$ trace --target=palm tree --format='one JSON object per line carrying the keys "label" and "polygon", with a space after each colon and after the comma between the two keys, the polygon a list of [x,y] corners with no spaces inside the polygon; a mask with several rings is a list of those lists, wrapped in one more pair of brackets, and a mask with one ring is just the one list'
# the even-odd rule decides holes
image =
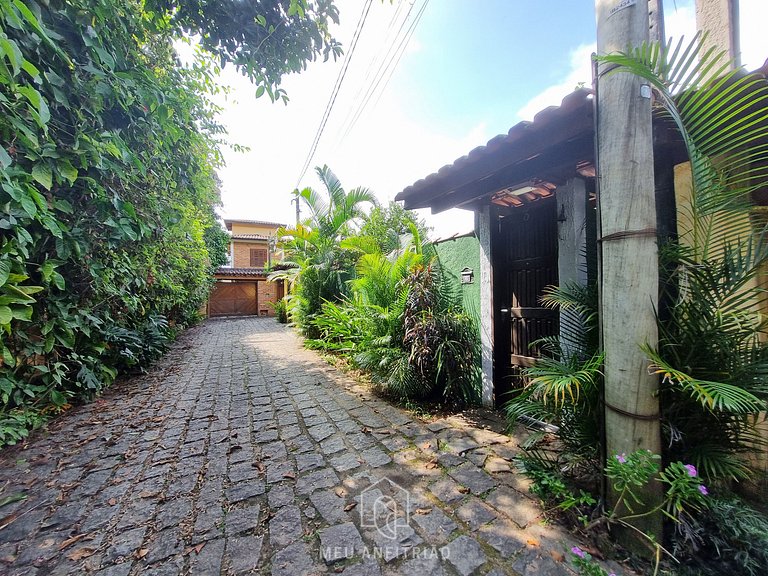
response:
{"label": "palm tree", "polygon": [[354,253],[342,247],[342,241],[354,231],[357,220],[364,215],[363,205],[367,203],[377,205],[377,199],[368,188],[358,187],[346,192],[338,179],[328,166],[316,167],[316,172],[325,189],[325,196],[310,187],[294,191],[294,195],[302,202],[310,216],[292,228],[282,228],[277,231],[287,258],[287,264],[294,264],[293,269],[274,273],[270,279],[286,279],[295,286],[296,304],[293,308],[295,318],[307,336],[314,337],[313,318],[320,312],[323,301],[338,301],[348,293],[347,282],[354,272],[355,258]]}

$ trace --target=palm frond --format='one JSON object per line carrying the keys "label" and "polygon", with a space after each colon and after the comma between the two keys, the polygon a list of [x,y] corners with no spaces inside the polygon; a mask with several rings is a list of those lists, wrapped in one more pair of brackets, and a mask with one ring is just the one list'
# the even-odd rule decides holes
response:
{"label": "palm frond", "polygon": [[329,203],[315,190],[309,186],[299,191],[293,192],[296,196],[304,201],[304,205],[309,209],[311,216],[310,221],[320,221],[328,216],[330,208]]}
{"label": "palm frond", "polygon": [[649,356],[653,364],[648,368],[655,373],[661,375],[664,383],[678,388],[687,394],[694,400],[710,411],[725,411],[737,414],[756,414],[766,409],[766,403],[759,398],[741,387],[724,382],[709,381],[697,378],[673,367],[662,359],[657,352],[645,346],[644,350]]}
{"label": "palm frond", "polygon": [[598,353],[581,363],[575,357],[564,360],[543,357],[537,360],[535,365],[525,370],[525,375],[530,381],[528,385],[545,405],[551,401],[556,409],[566,403],[577,404],[583,391],[593,391],[597,385],[600,377],[602,364],[604,359],[602,353]]}
{"label": "palm frond", "polygon": [[378,241],[374,238],[367,236],[355,235],[341,240],[340,247],[345,250],[349,250],[364,254],[375,254],[379,249]]}
{"label": "palm frond", "polygon": [[766,303],[766,292],[757,284],[768,259],[765,223],[760,224],[753,214],[752,193],[768,184],[768,84],[763,77],[735,69],[719,50],[703,48],[700,34],[690,43],[647,44],[629,53],[600,57],[603,61],[618,65],[613,71],[628,71],[646,80],[653,87],[656,113],[672,120],[685,144],[691,165],[692,185],[688,204],[678,205],[679,244],[664,246],[660,253],[665,270],[671,270],[666,296],[671,303],[667,319],[659,319],[659,350],[644,349],[653,363],[652,369],[664,379],[660,389],[671,458],[691,458],[710,479],[744,478],[747,472],[741,453],[753,449],[758,441],[753,425],[758,413],[767,407],[766,345],[760,339],[768,324],[755,310]]}
{"label": "palm frond", "polygon": [[339,205],[343,202],[344,192],[339,180],[331,169],[326,164],[321,167],[316,167],[315,171],[319,179],[326,189],[330,200],[330,205]]}
{"label": "palm frond", "polygon": [[763,185],[765,180],[765,162],[768,158],[768,150],[765,145],[768,128],[765,110],[768,105],[768,83],[759,75],[746,73],[740,69],[732,69],[723,52],[702,49],[701,34],[697,34],[692,43],[682,50],[682,38],[674,48],[671,44],[664,47],[644,45],[629,53],[600,56],[601,61],[618,65],[615,70],[628,71],[648,81],[655,88],[656,102],[674,122],[688,149],[693,169],[693,197],[699,212],[706,213],[747,207],[748,194]]}

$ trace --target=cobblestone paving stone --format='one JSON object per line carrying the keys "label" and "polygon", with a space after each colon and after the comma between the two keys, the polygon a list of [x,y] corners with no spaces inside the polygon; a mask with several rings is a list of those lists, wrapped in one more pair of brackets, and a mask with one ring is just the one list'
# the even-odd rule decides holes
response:
{"label": "cobblestone paving stone", "polygon": [[275,576],[342,573],[349,575],[575,574],[567,551],[578,542],[564,530],[541,522],[541,510],[527,492],[527,482],[508,464],[518,450],[516,440],[492,430],[494,421],[455,416],[426,424],[379,399],[303,347],[293,332],[269,318],[211,320],[186,332],[160,364],[144,376],[120,382],[92,404],[70,410],[25,444],[0,452],[0,484],[3,496],[23,492],[27,499],[2,507],[4,528],[0,528],[0,573],[14,575],[97,574],[101,576],[267,574]]}

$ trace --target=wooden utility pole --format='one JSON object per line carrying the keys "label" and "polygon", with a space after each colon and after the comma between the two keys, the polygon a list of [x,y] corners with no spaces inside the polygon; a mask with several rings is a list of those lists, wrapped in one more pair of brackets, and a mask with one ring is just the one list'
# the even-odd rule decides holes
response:
{"label": "wooden utility pole", "polygon": [[300,199],[298,195],[298,188],[293,192],[297,195],[290,201],[293,203],[295,202],[295,226],[298,227],[300,223]]}
{"label": "wooden utility pole", "polygon": [[[605,429],[607,458],[644,448],[658,455],[661,449],[657,376],[649,374],[649,360],[640,347],[645,344],[655,348],[657,344],[657,329],[654,311],[658,300],[658,255],[657,251],[650,88],[638,78],[626,72],[607,73],[607,65],[599,64],[597,76],[597,163],[601,264],[600,283],[602,338],[605,355]],[[649,39],[649,15],[648,0],[596,0],[598,54],[608,54],[636,47]],[[662,540],[661,514],[633,521],[634,526]],[[653,481],[644,495],[650,507],[661,501],[661,484]]]}

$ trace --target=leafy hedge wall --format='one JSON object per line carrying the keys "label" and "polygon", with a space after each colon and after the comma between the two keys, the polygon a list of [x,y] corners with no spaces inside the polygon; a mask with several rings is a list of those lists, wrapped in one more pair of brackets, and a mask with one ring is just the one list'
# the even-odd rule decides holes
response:
{"label": "leafy hedge wall", "polygon": [[194,66],[180,68],[161,17],[151,18],[136,0],[75,0],[40,4],[18,0],[0,0],[0,255],[0,445],[17,441],[32,425],[76,399],[91,397],[114,380],[120,371],[143,365],[160,354],[174,327],[191,321],[209,292],[211,261],[205,237],[216,245],[214,206],[219,200],[214,171],[220,160],[217,140],[222,131],[214,121],[215,109],[207,97],[214,89],[211,79],[214,66],[199,56]]}

